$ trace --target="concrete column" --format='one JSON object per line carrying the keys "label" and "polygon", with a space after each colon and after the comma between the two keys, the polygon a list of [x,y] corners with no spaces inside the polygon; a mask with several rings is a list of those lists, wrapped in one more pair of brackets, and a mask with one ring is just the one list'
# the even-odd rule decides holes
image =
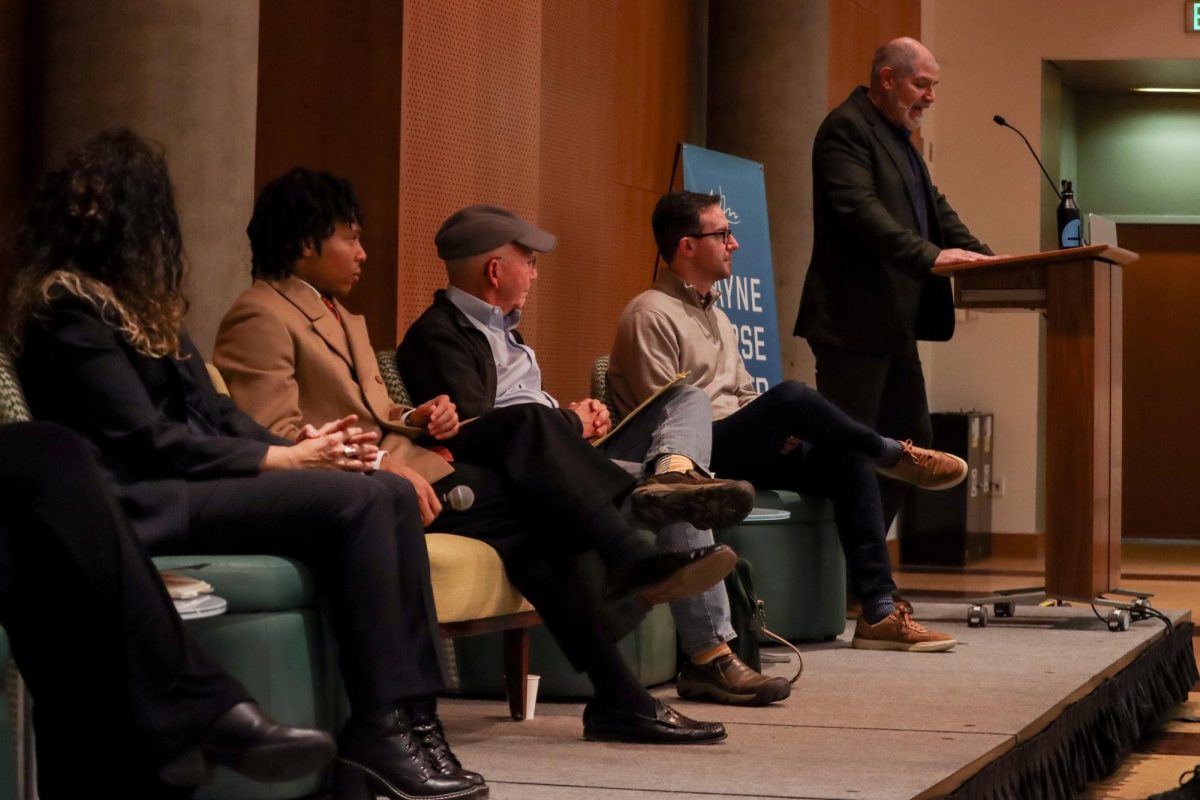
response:
{"label": "concrete column", "polygon": [[190,333],[208,358],[219,320],[236,294],[249,284],[249,246],[244,232],[253,204],[255,122],[257,93],[258,3],[241,0],[127,0],[117,3],[98,3],[93,0],[45,0],[32,4],[34,39],[30,74],[37,86],[32,124],[41,153],[33,154],[43,169],[60,158],[67,148],[109,126],[125,126],[162,144],[174,182],[189,269]]}
{"label": "concrete column", "polygon": [[776,287],[784,377],[813,382],[813,358],[805,342],[791,335],[812,246],[811,145],[816,131],[827,110],[829,3],[798,3],[793,0],[759,0],[750,4],[733,0],[709,0],[707,147],[764,163],[764,168]]}

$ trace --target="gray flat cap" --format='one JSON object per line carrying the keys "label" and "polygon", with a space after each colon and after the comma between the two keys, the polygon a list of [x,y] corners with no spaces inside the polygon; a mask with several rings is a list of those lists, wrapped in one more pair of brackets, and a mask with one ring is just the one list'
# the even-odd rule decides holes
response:
{"label": "gray flat cap", "polygon": [[443,260],[452,261],[484,253],[506,244],[514,242],[539,252],[550,252],[556,247],[557,238],[525,221],[510,211],[495,205],[480,204],[467,207],[456,212],[443,222],[435,236],[438,255]]}

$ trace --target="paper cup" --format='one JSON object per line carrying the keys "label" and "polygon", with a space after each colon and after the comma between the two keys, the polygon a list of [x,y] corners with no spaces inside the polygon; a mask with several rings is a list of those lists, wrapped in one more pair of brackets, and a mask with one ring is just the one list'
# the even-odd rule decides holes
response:
{"label": "paper cup", "polygon": [[528,720],[535,718],[535,712],[540,676],[533,674],[529,674],[526,679],[525,719]]}

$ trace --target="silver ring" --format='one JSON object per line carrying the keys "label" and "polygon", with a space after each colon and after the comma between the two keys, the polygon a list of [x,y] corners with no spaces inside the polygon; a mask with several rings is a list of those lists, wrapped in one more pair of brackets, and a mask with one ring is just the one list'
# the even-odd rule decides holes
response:
{"label": "silver ring", "polygon": [[353,446],[347,445],[343,445],[342,451],[345,458],[350,458],[357,455],[357,448]]}

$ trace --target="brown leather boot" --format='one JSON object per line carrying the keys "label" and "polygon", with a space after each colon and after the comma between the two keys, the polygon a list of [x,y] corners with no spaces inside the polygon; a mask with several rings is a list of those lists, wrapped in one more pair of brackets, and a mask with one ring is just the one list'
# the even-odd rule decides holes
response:
{"label": "brown leather boot", "polygon": [[689,660],[682,668],[677,678],[677,690],[680,697],[688,699],[707,699],[726,704],[759,706],[784,699],[790,695],[791,685],[786,678],[770,677],[754,671],[732,653],[715,658],[704,664],[697,664]]}

